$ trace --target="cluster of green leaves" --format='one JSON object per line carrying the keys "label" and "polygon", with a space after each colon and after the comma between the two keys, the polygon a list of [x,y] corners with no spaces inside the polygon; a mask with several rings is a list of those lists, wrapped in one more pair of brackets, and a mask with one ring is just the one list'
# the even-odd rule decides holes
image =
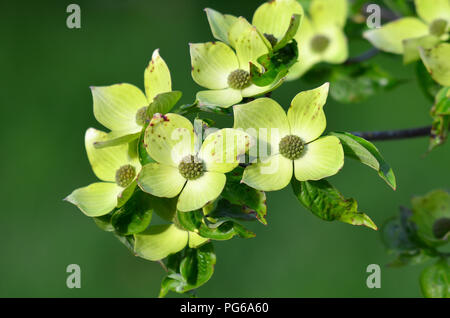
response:
{"label": "cluster of green leaves", "polygon": [[422,197],[414,197],[412,200],[412,205],[411,209],[404,207],[400,209],[400,215],[389,220],[382,226],[382,238],[389,251],[397,257],[389,265],[395,267],[418,264],[431,261],[433,263],[425,268],[422,273],[420,279],[421,288],[425,297],[442,298],[446,298],[450,297],[450,267],[448,263],[449,254],[441,251],[450,242],[450,194],[443,190],[435,190]]}

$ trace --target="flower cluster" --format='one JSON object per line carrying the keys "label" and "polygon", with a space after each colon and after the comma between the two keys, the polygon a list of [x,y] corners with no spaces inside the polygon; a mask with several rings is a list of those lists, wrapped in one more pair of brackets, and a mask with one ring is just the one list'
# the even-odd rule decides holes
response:
{"label": "flower cluster", "polygon": [[364,37],[372,43],[377,48],[386,52],[404,55],[404,64],[413,62],[421,58],[432,76],[438,83],[444,86],[450,86],[450,44],[444,43],[449,39],[450,23],[450,1],[446,0],[414,0],[418,17],[404,17],[384,25],[381,28],[369,30],[364,33]]}
{"label": "flower cluster", "polygon": [[[197,93],[193,104],[176,107],[182,92],[173,91],[170,70],[156,49],[144,74],[145,93],[130,83],[92,88],[94,115],[98,122],[110,131],[105,132],[91,128],[86,131],[85,146],[89,161],[96,176],[103,181],[75,190],[66,198],[105,230],[112,232],[139,257],[154,261],[167,260],[168,276],[162,281],[161,296],[169,291],[184,292],[198,287],[211,277],[215,260],[210,240],[226,240],[236,236],[247,238],[255,236],[240,223],[256,219],[266,224],[266,191],[277,191],[291,184],[299,201],[316,216],[328,221],[335,220],[377,229],[368,216],[359,212],[355,199],[346,199],[325,179],[338,173],[344,165],[344,155],[348,155],[377,170],[379,175],[395,190],[395,176],[376,148],[366,140],[348,133],[325,133],[326,121],[324,110],[330,87],[328,82],[316,88],[299,92],[292,100],[287,112],[271,96],[271,92],[287,81],[297,79],[318,63],[341,64],[348,59],[347,39],[343,31],[349,11],[347,0],[312,0],[307,13],[297,0],[273,0],[263,4],[255,11],[252,21],[205,9],[215,42],[189,44],[192,80],[206,89]],[[233,128],[214,129],[210,119],[198,117],[200,110],[218,110],[234,116]],[[444,61],[433,51],[422,51],[423,58],[429,69]],[[383,46],[385,32],[381,29],[365,35],[378,46]],[[446,38],[445,27],[430,26],[434,37],[439,30],[439,39]],[[433,13],[426,12],[426,21],[435,24]],[[198,113],[193,123],[186,115]],[[395,52],[404,52],[396,41]],[[195,270],[185,264],[199,264]]]}

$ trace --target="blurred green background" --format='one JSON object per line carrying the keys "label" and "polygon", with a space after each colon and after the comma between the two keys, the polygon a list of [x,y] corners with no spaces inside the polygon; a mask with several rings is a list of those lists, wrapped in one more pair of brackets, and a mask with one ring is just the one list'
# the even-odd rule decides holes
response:
{"label": "blurred green background", "polygon": [[[78,0],[81,10],[81,29],[68,29],[66,8],[72,1],[11,1],[0,4],[1,122],[1,194],[0,297],[155,297],[164,273],[159,264],[134,257],[110,234],[102,231],[76,208],[62,200],[75,188],[89,184],[96,179],[86,158],[83,141],[85,130],[90,127],[103,128],[94,119],[89,86],[128,82],[143,88],[143,72],[154,49],[158,48],[171,69],[174,89],[184,91],[181,103],[191,103],[199,87],[191,80],[188,42],[204,42],[212,40],[203,7],[211,7],[220,11],[251,18],[253,10],[263,1],[251,0],[204,0],[124,1]],[[301,207],[289,187],[282,191],[268,194],[268,227],[258,224],[251,225],[258,235],[250,240],[235,239],[215,244],[218,260],[214,276],[197,294],[202,297],[421,297],[418,276],[423,266],[392,269],[385,266],[390,260],[377,232],[341,223],[325,223]],[[380,226],[387,218],[396,215],[400,205],[408,205],[412,196],[448,186],[450,147],[442,147],[425,156],[428,140],[421,139],[376,143],[397,174],[398,190],[394,192],[372,170],[348,159],[343,171],[330,180],[347,196],[356,197],[362,210]],[[414,78],[413,67],[402,67],[400,57],[379,57],[374,60],[402,77],[412,79],[408,84],[359,104],[343,105],[330,100],[326,107],[329,130],[376,130],[413,127],[429,124],[430,103],[423,97]],[[285,84],[272,95],[285,107],[299,91],[311,87],[308,83],[298,81]],[[73,263],[81,265],[82,289],[67,289],[66,284],[66,266]],[[366,267],[374,262],[382,267],[381,289],[368,289]],[[363,51],[369,44],[362,42],[351,45],[352,55]]]}

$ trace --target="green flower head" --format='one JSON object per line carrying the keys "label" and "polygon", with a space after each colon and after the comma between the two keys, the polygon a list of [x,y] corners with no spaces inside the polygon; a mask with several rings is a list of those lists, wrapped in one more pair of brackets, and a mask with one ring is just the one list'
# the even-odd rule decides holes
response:
{"label": "green flower head", "polygon": [[159,49],[153,52],[152,58],[144,73],[144,77],[145,95],[140,89],[133,85],[124,83],[101,87],[91,87],[93,98],[94,115],[98,122],[112,131],[108,136],[107,140],[128,140],[123,136],[136,135],[142,130],[142,127],[149,118],[147,118],[147,107],[158,94],[171,91],[171,78],[169,70],[166,64],[159,54]]}
{"label": "green flower head", "polygon": [[146,131],[144,139],[145,145],[149,154],[156,162],[145,165],[138,178],[138,183],[142,190],[156,196],[172,198],[178,196],[177,209],[182,212],[197,210],[218,197],[224,188],[226,180],[225,174],[235,168],[239,163],[239,158],[248,148],[250,144],[250,137],[241,131],[233,129],[223,129],[209,135],[200,146],[192,125],[190,121],[184,117],[176,114],[170,113],[166,115],[155,114]]}
{"label": "green flower head", "polygon": [[364,37],[380,50],[396,54],[403,54],[405,64],[419,59],[419,47],[430,49],[438,43],[448,39],[448,33],[450,29],[450,0],[415,0],[415,5],[418,17],[405,17],[386,24],[380,28],[367,31],[364,33]]}
{"label": "green flower head", "polygon": [[172,254],[179,252],[187,246],[191,248],[196,248],[210,240],[202,237],[194,232],[188,231],[181,229],[174,224],[167,224],[165,225],[157,225],[151,226],[145,231],[134,235],[135,241],[134,251],[138,255],[143,258],[153,261],[160,260]]}
{"label": "green flower head", "polygon": [[344,155],[342,146],[338,138],[334,136],[328,136],[320,137],[325,129],[326,125],[326,120],[323,108],[327,98],[329,87],[328,83],[319,88],[299,93],[293,100],[286,116],[282,107],[272,99],[266,98],[258,99],[247,104],[234,106],[235,128],[241,128],[257,139],[259,148],[269,147],[268,151],[263,156],[260,148],[257,162],[250,165],[245,169],[242,181],[255,189],[266,191],[273,191],[281,189],[288,185],[294,173],[296,179],[300,181],[317,180],[334,175],[342,168],[344,161]]}
{"label": "green flower head", "polygon": [[298,14],[303,16],[302,23],[294,38],[298,44],[299,53],[298,62],[292,66],[286,80],[292,80],[296,79],[306,72],[314,65],[320,62],[326,62],[335,64],[339,64],[345,61],[348,57],[348,53],[347,40],[343,31],[346,22],[348,6],[347,0],[312,0],[309,11],[310,19],[305,16],[301,5],[295,0],[275,0],[262,4],[255,12],[252,22],[259,30],[270,38],[274,37],[277,41],[281,38],[288,28],[289,18],[294,14]]}
{"label": "green flower head", "polygon": [[274,89],[281,84],[281,80],[264,87],[257,86],[251,82],[250,73],[250,62],[260,68],[262,68],[257,61],[258,58],[268,53],[270,44],[258,31],[258,30],[241,17],[232,26],[229,31],[229,39],[236,51],[223,42],[213,42],[194,44],[190,44],[190,51],[192,67],[192,76],[195,82],[201,86],[208,88],[210,90],[197,92],[197,100],[202,105],[214,105],[224,107],[229,107],[238,103],[245,97],[251,97],[261,95]]}
{"label": "green flower head", "polygon": [[129,144],[124,144],[106,148],[98,149],[94,147],[94,143],[106,140],[109,137],[107,133],[91,128],[86,131],[85,138],[85,145],[89,161],[95,174],[102,182],[94,183],[86,187],[77,189],[70,194],[65,200],[79,207],[82,212],[88,216],[92,217],[96,217],[104,215],[110,212],[117,206],[118,198],[124,189],[134,181],[141,168],[138,159],[129,148]]}

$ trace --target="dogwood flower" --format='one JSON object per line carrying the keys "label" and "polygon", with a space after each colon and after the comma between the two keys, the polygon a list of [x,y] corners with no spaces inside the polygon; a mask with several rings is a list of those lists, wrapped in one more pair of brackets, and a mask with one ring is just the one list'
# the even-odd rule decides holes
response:
{"label": "dogwood flower", "polygon": [[404,54],[404,62],[408,63],[419,59],[419,47],[430,49],[438,43],[448,39],[448,32],[450,28],[450,0],[415,0],[415,5],[418,17],[405,17],[386,24],[380,28],[366,31],[363,36],[377,48],[384,51],[396,54]]}
{"label": "dogwood flower", "polygon": [[197,99],[200,105],[213,105],[227,108],[240,102],[245,97],[251,97],[261,95],[274,89],[282,83],[282,79],[269,85],[262,87],[256,85],[251,82],[250,73],[250,62],[261,69],[257,59],[269,52],[270,43],[259,33],[257,29],[249,24],[243,17],[237,19],[229,31],[228,39],[237,52],[234,52],[232,48],[223,42],[214,42],[190,44],[190,50],[192,69],[192,77],[197,84],[210,90],[204,91],[197,92]]}
{"label": "dogwood flower", "polygon": [[[295,0],[273,0],[261,6],[257,9],[253,18],[252,25],[255,26],[260,34],[264,35],[263,40],[268,41],[269,48],[274,47],[276,43],[283,39],[290,26],[291,20],[294,14],[302,16],[304,15],[303,9],[299,2]],[[214,37],[219,40],[228,44],[235,48],[235,40],[239,35],[238,31],[249,26],[248,22],[240,16],[240,18],[227,14],[224,15],[208,7],[205,11]]]}
{"label": "dogwood flower", "polygon": [[279,104],[270,98],[261,98],[246,104],[234,106],[234,128],[241,128],[257,139],[259,148],[268,147],[267,154],[258,156],[258,161],[245,168],[242,181],[255,189],[266,191],[273,191],[281,189],[288,185],[294,173],[296,179],[300,181],[317,180],[334,175],[341,169],[344,163],[344,155],[342,146],[339,139],[334,136],[321,136],[326,126],[326,120],[323,108],[327,98],[329,87],[327,83],[321,87],[300,93],[293,99],[287,115]]}
{"label": "dogwood flower", "polygon": [[433,79],[441,85],[444,86],[450,86],[450,43],[441,43],[435,47],[428,49],[420,48],[420,55],[425,66]]}
{"label": "dogwood flower", "polygon": [[348,6],[347,0],[312,0],[309,11],[310,18],[304,15],[303,10],[299,3],[295,0],[275,0],[262,4],[255,12],[252,23],[260,30],[266,34],[272,35],[278,40],[283,31],[287,27],[283,21],[286,21],[286,17],[295,14],[303,14],[303,20],[294,38],[298,44],[299,53],[298,62],[292,66],[285,80],[295,80],[305,73],[314,65],[320,62],[325,62],[333,64],[339,64],[344,62],[348,57],[348,48],[347,39],[343,30],[346,23]]}
{"label": "dogwood flower", "polygon": [[232,129],[223,129],[207,136],[201,146],[190,121],[184,117],[176,114],[170,113],[166,115],[155,114],[146,130],[144,141],[148,153],[156,162],[145,165],[138,177],[138,184],[142,190],[156,196],[170,198],[178,196],[177,209],[182,212],[191,211],[201,208],[209,202],[217,198],[223,190],[226,180],[225,173],[231,171],[239,164],[238,157],[248,149],[250,142],[250,136],[240,131]]}
{"label": "dogwood flower", "polygon": [[94,147],[94,143],[106,140],[109,136],[105,132],[91,128],[86,131],[85,138],[85,146],[89,162],[95,174],[102,182],[97,182],[82,188],[77,189],[70,194],[65,200],[77,206],[86,215],[92,217],[97,217],[107,214],[117,206],[118,198],[124,189],[134,181],[141,168],[139,161],[136,155],[130,157],[129,144],[123,144],[106,148],[98,149]]}
{"label": "dogwood flower", "polygon": [[133,85],[125,83],[108,86],[98,87],[91,87],[93,99],[94,116],[101,124],[111,130],[106,140],[116,140],[118,144],[122,140],[126,142],[136,138],[141,130],[147,119],[147,107],[158,94],[171,91],[171,78],[169,70],[165,62],[159,54],[159,50],[155,50],[152,55],[152,58],[144,72],[144,77],[145,95],[140,89]]}
{"label": "dogwood flower", "polygon": [[202,237],[194,232],[188,231],[181,229],[174,224],[166,224],[164,225],[157,225],[151,226],[143,232],[134,235],[135,240],[134,251],[141,257],[153,261],[160,260],[172,254],[179,252],[187,246],[194,249],[210,240]]}

